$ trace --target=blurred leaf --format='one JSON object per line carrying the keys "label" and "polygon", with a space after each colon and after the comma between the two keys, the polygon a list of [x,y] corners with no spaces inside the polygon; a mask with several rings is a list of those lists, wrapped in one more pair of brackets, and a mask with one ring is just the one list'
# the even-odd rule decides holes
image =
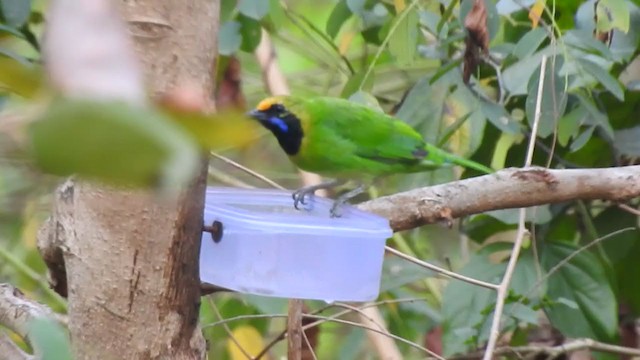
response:
{"label": "blurred leaf", "polygon": [[44,75],[42,71],[38,66],[25,64],[19,62],[10,58],[0,56],[0,89],[13,93],[14,93],[26,98],[31,98],[42,88]]}
{"label": "blurred leaf", "polygon": [[8,26],[3,24],[0,24],[0,31],[2,32],[6,32],[6,33],[14,36],[20,38],[24,38],[24,35],[16,29],[13,27]]}
{"label": "blurred leaf", "polygon": [[82,100],[59,100],[52,104],[40,118],[31,125],[30,133],[34,156],[37,163],[43,170],[57,175],[68,176],[74,174],[89,178],[120,184],[139,186],[160,186],[173,187],[182,185],[191,179],[197,168],[199,159],[199,152],[192,138],[177,125],[163,115],[150,109],[141,108],[120,102],[101,102]]}
{"label": "blurred leaf", "polygon": [[[552,219],[552,215],[549,209],[549,205],[540,205],[542,206],[531,207],[526,209],[526,223],[543,224],[548,222]],[[485,212],[484,214],[491,216],[503,222],[503,223],[512,225],[518,223],[519,217],[519,209],[501,209]]]}
{"label": "blurred leaf", "polygon": [[530,56],[537,51],[538,47],[547,39],[547,34],[545,28],[534,28],[525,34],[518,42],[513,50],[512,54],[519,59],[523,59]]}
{"label": "blurred leaf", "polygon": [[417,48],[418,23],[419,17],[414,7],[407,8],[407,9],[395,18],[391,28],[396,30],[391,35],[389,41],[389,50],[396,60],[399,66],[407,65],[413,62]]}
{"label": "blurred leaf", "polygon": [[25,24],[29,18],[31,11],[31,0],[0,0],[0,9],[4,23],[14,28],[18,28]]}
{"label": "blurred leaf", "polygon": [[435,276],[434,272],[421,266],[398,257],[394,256],[385,258],[383,265],[382,279],[381,281],[380,292],[384,292],[390,290],[395,289],[407,284],[430,277]]}
{"label": "blurred leaf", "polygon": [[335,6],[331,13],[327,22],[326,28],[326,32],[329,37],[333,39],[336,37],[344,23],[351,17],[352,13],[347,4],[346,0],[340,0]]}
{"label": "blurred leaf", "polygon": [[253,327],[246,325],[241,325],[232,330],[232,334],[234,341],[230,338],[227,339],[227,348],[232,360],[244,360],[248,357],[244,353],[251,355],[253,357],[257,356],[264,347],[264,341],[261,334]]}
{"label": "blurred leaf", "polygon": [[577,60],[587,73],[592,76],[609,91],[617,98],[621,101],[624,101],[624,91],[619,81],[609,74],[607,70],[596,64],[583,58]]}
{"label": "blurred leaf", "polygon": [[640,231],[638,228],[638,220],[637,216],[616,207],[610,207],[594,218],[594,223],[599,235],[606,235],[618,230],[629,227],[634,228],[633,230],[624,232],[607,239],[602,245],[608,257],[611,261],[617,278],[617,287],[623,302],[631,307],[635,314],[640,314],[640,274],[640,268],[638,265],[638,258],[640,258]]}
{"label": "blurred leaf", "polygon": [[347,5],[350,11],[355,14],[361,15],[364,13],[366,0],[346,0]]}
{"label": "blurred leaf", "polygon": [[269,11],[269,1],[261,0],[240,0],[238,5],[238,9],[240,13],[250,18],[257,20],[261,20]]}
{"label": "blurred leaf", "polygon": [[219,54],[227,56],[231,55],[238,51],[238,50],[242,44],[243,40],[240,30],[242,26],[239,22],[235,21],[230,21],[223,24],[220,28],[218,34],[218,48]]}
{"label": "blurred leaf", "polygon": [[51,319],[43,318],[36,318],[30,322],[28,326],[29,330],[29,338],[33,346],[41,356],[40,360],[72,360],[73,358],[71,353],[69,340],[65,330],[61,325]]}
{"label": "blurred leaf", "polygon": [[374,96],[367,92],[363,91],[357,91],[350,96],[348,100],[349,100],[355,103],[361,104],[384,113],[378,101]]}
{"label": "blurred leaf", "polygon": [[253,52],[260,42],[262,33],[262,28],[259,22],[251,18],[244,16],[241,13],[238,17],[238,21],[240,22],[240,32],[242,39],[240,48],[244,51],[249,53]]}
{"label": "blurred leaf", "polygon": [[604,59],[611,60],[613,59],[613,54],[609,48],[603,43],[594,38],[591,32],[576,30],[570,30],[565,33],[562,38],[566,44],[583,52],[603,57]]}
{"label": "blurred leaf", "polygon": [[621,155],[632,157],[640,157],[640,142],[638,141],[640,138],[640,125],[632,128],[615,131],[614,136],[614,141],[613,146],[618,150]]}
{"label": "blurred leaf", "polygon": [[[585,337],[607,342],[613,341],[617,333],[617,302],[601,261],[589,251],[581,251],[549,277],[547,281],[548,287],[547,295],[555,304],[545,306],[545,311],[553,326],[557,328],[567,337],[580,338]],[[542,249],[542,263],[546,272],[578,250],[576,246],[566,243],[546,242]],[[567,304],[576,304],[568,307]]]}
{"label": "blurred leaf", "polygon": [[534,72],[539,69],[541,61],[542,55],[550,56],[552,52],[552,48],[548,47],[530,56],[518,61],[505,69],[503,73],[504,85],[511,95],[523,95],[528,94],[527,87]]}
{"label": "blurred leaf", "polygon": [[184,127],[187,132],[197,140],[201,147],[213,150],[218,150],[245,146],[254,141],[258,138],[257,123],[242,113],[234,111],[226,111],[219,113],[211,114],[196,112],[178,112],[165,109],[168,115],[178,124]]}
{"label": "blurred leaf", "polygon": [[560,145],[565,146],[568,144],[569,140],[578,136],[578,132],[584,120],[587,116],[587,112],[585,108],[581,106],[577,106],[577,107],[568,113],[563,116],[558,122],[558,141]]}
{"label": "blurred leaf", "polygon": [[602,32],[606,32],[616,28],[624,32],[629,32],[630,15],[626,0],[599,0],[596,9],[597,19],[596,28]]}
{"label": "blurred leaf", "polygon": [[607,114],[603,113],[596,105],[592,99],[580,93],[572,94],[577,97],[580,103],[587,111],[589,115],[585,120],[585,124],[591,125],[595,125],[602,129],[605,135],[611,139],[613,139],[614,133],[613,129],[609,121]]}
{"label": "blurred leaf", "polygon": [[540,19],[545,7],[546,0],[536,0],[536,1],[532,7],[530,8],[528,16],[531,21],[532,25],[533,28],[537,28]]}
{"label": "blurred leaf", "polygon": [[374,78],[373,74],[369,75],[366,82],[360,87],[365,75],[365,71],[360,71],[349,78],[349,79],[344,86],[341,92],[340,97],[344,98],[348,98],[355,93],[359,91],[369,91],[372,89],[374,82]]}
{"label": "blurred leaf", "polygon": [[498,129],[503,132],[510,134],[519,134],[522,126],[517,122],[512,119],[504,108],[498,104],[480,98],[479,103],[480,101],[481,110],[485,117]]}
{"label": "blurred leaf", "polygon": [[596,128],[594,126],[590,126],[577,136],[574,139],[570,146],[570,151],[573,152],[580,150],[583,146],[585,146],[592,136],[593,132]]}
{"label": "blurred leaf", "polygon": [[[479,336],[476,326],[485,321],[487,316],[483,312],[495,302],[495,291],[459,281],[451,281],[444,290],[442,303],[447,305],[443,307],[443,335],[442,340],[444,351],[443,356],[449,356],[456,353],[464,353],[468,348],[467,341],[475,337]],[[467,265],[459,272],[463,275],[471,276],[475,279],[497,283],[504,272],[504,264],[491,264],[484,255],[474,254]]]}
{"label": "blurred leaf", "polygon": [[[542,87],[542,98],[540,104],[540,117],[538,127],[538,137],[545,138],[553,133],[557,127],[558,121],[564,113],[566,107],[567,99],[565,88],[566,81],[565,77],[558,76],[556,69],[560,69],[562,62],[562,58],[558,57],[554,58],[549,58],[546,65]],[[526,111],[527,117],[530,127],[533,127],[535,116],[540,74],[540,69],[538,69],[529,80],[528,91],[526,102]]]}

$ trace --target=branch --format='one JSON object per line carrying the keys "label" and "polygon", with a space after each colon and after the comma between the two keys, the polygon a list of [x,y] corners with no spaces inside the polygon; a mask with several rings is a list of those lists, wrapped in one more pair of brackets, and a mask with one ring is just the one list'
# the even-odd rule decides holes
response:
{"label": "branch", "polygon": [[411,229],[422,225],[444,221],[449,222],[453,219],[498,209],[526,207],[576,200],[588,200],[599,199],[617,202],[640,196],[640,165],[623,167],[555,170],[536,167],[526,168],[508,168],[492,174],[408,191],[368,201],[359,205],[360,209],[378,214],[390,220],[391,227],[396,231]]}
{"label": "branch", "polygon": [[[0,325],[5,326],[27,341],[29,333],[29,325],[33,319],[47,317],[54,318],[53,312],[46,306],[25,298],[23,293],[11,285],[4,283],[0,283]],[[0,359],[31,359],[32,356],[24,352],[17,347],[10,338],[0,332]]]}

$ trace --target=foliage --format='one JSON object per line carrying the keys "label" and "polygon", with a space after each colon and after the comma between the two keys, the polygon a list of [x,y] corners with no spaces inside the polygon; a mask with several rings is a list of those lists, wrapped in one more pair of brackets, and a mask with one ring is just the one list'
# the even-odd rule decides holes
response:
{"label": "foliage", "polygon": [[[242,62],[244,91],[251,105],[264,95],[260,71],[251,53],[259,44],[263,28],[274,38],[280,67],[285,71],[295,94],[339,96],[381,107],[417,128],[427,140],[497,169],[522,165],[535,117],[542,58],[546,58],[534,164],[554,168],[579,168],[635,164],[640,156],[638,115],[640,11],[636,3],[624,0],[578,1],[533,1],[485,0],[490,51],[465,85],[461,68],[465,47],[465,18],[472,1],[388,1],[356,0],[284,2],[255,0],[223,1],[219,36],[220,74],[231,55]],[[225,148],[247,144],[249,131],[232,132],[215,138],[204,134],[219,132],[220,123],[199,128],[196,114],[176,113],[161,103],[142,109],[105,103],[70,103],[58,98],[47,104],[40,94],[47,93],[39,65],[40,2],[2,0],[0,4],[0,81],[4,108],[8,110],[27,104],[45,104],[49,110],[31,129],[32,151],[2,154],[0,172],[0,239],[14,262],[0,262],[0,279],[8,279],[35,297],[54,305],[40,278],[26,276],[15,263],[22,263],[42,274],[45,269],[35,250],[35,229],[45,213],[41,205],[51,184],[23,159],[35,160],[42,170],[64,175],[77,172],[98,178],[152,186],[165,181],[180,183],[197,155],[197,146],[210,148],[236,135],[238,140],[223,144]],[[540,327],[542,313],[565,337],[588,337],[605,342],[618,343],[618,308],[631,308],[635,317],[640,313],[639,244],[638,217],[611,203],[574,201],[528,209],[527,221],[532,237],[519,261],[507,301],[502,332],[511,334],[513,346]],[[386,258],[380,307],[392,333],[422,345],[435,329],[441,329],[444,354],[464,353],[482,346],[487,338],[495,297],[491,290],[455,281],[441,282],[430,271],[394,257]],[[493,283],[502,277],[515,229],[515,210],[502,210],[469,217],[456,231],[433,226],[394,236],[391,244],[409,255],[453,267],[457,272]],[[213,353],[234,359],[243,357],[221,326],[205,327],[223,317],[287,313],[285,300],[236,295],[216,295],[216,302],[203,302],[201,319]],[[293,187],[297,183],[289,165],[270,139],[260,139],[256,145],[227,151],[227,155],[268,176]],[[320,328],[319,358],[351,359],[372,353],[361,329],[326,322]],[[229,323],[232,332],[253,351],[271,340],[271,329],[282,329],[284,321],[244,318]],[[450,168],[434,172],[386,179],[377,190],[385,194],[455,179],[460,175]],[[397,343],[406,358],[421,358],[425,354],[405,344]],[[13,137],[3,132],[5,119],[0,117],[0,151],[13,141]],[[83,127],[83,121],[90,118],[93,126],[102,125],[98,135]],[[472,252],[467,256],[459,245],[462,237]],[[227,173],[252,183],[250,178],[227,169]],[[325,304],[309,302],[311,310],[325,308]],[[332,305],[323,315],[341,311]],[[638,208],[637,200],[627,205]]]}

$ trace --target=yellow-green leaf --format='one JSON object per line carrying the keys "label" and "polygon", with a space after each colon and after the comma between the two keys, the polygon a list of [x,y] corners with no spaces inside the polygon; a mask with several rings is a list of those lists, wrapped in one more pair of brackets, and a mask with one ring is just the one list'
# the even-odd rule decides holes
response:
{"label": "yellow-green leaf", "polygon": [[35,161],[44,171],[57,175],[67,176],[74,174],[91,179],[95,179],[111,183],[136,186],[163,186],[167,188],[174,188],[184,184],[192,178],[198,166],[200,154],[196,144],[185,130],[157,111],[116,101],[103,102],[83,100],[57,100],[30,126],[30,138]]}
{"label": "yellow-green leaf", "polygon": [[418,28],[417,28],[419,17],[413,6],[404,10],[404,12],[399,14],[391,27],[393,32],[389,40],[389,50],[394,57],[399,65],[406,65],[412,63],[417,49],[417,42]]}
{"label": "yellow-green leaf", "polygon": [[242,325],[235,328],[232,332],[233,337],[235,341],[231,339],[227,339],[227,349],[232,360],[246,360],[247,358],[246,354],[251,355],[251,358],[257,356],[264,347],[264,341],[261,334],[253,327],[248,325]]}
{"label": "yellow-green leaf", "polygon": [[596,8],[597,21],[596,26],[597,30],[601,32],[606,32],[613,29],[617,29],[626,33],[629,31],[630,21],[630,11],[626,0],[600,0]]}

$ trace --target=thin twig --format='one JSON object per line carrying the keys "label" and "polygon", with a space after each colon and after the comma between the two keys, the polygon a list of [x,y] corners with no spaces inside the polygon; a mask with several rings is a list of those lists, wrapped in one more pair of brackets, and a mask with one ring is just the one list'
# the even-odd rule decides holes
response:
{"label": "thin twig", "polygon": [[210,152],[212,156],[238,169],[243,171],[252,176],[264,182],[277,189],[285,190],[287,189],[272,180],[234,161],[224,156],[218,154],[214,152]]}
{"label": "thin twig", "polygon": [[[525,208],[521,208],[519,214],[518,228],[511,255],[503,278],[497,290],[496,304],[493,317],[486,349],[483,358],[485,360],[491,360],[500,334],[501,319],[508,291],[515,269],[526,231],[525,222],[526,216],[526,212]],[[534,119],[532,130],[532,135],[529,142],[525,163],[525,167],[531,166],[535,146],[535,142],[541,114],[541,106],[547,58],[543,56],[541,61]]]}
{"label": "thin twig", "polygon": [[617,206],[621,209],[630,213],[637,216],[640,216],[640,210],[637,209],[625,204],[618,204]]}
{"label": "thin twig", "polygon": [[[445,359],[432,351],[414,342],[408,340],[396,335],[354,322],[346,320],[330,317],[315,315],[308,314],[304,316],[311,318],[316,319],[320,321],[320,323],[329,321],[342,324],[349,325],[382,334],[396,340],[406,344],[412,347],[422,351],[430,355],[431,357],[442,360],[446,360]],[[319,323],[315,322],[310,324],[303,326],[303,330],[307,330],[307,329],[317,325]]]}
{"label": "thin twig", "polygon": [[[586,338],[588,339],[576,339],[564,344],[555,346],[533,345],[510,347],[502,347],[498,348],[494,351],[494,355],[517,355],[521,357],[528,354],[545,354],[549,356],[545,358],[555,358],[559,355],[586,349],[610,353],[620,355],[625,355],[635,357],[640,356],[640,349],[626,347],[599,342],[595,340]],[[457,360],[478,359],[482,357],[482,352],[476,352],[478,353],[460,355],[449,358],[449,360]]]}
{"label": "thin twig", "polygon": [[482,281],[461,275],[456,273],[439,267],[428,263],[411,256],[405,254],[386,245],[385,250],[401,258],[428,269],[452,278],[466,282],[475,285],[483,287],[494,290],[498,290],[499,285]]}
{"label": "thin twig", "polygon": [[[227,335],[231,340],[238,348],[249,360],[253,360],[253,358],[242,346],[235,337],[232,332],[228,325],[225,323],[222,324],[223,328],[227,334]],[[211,307],[215,314],[218,319],[223,319],[221,314],[215,303],[211,297],[208,297],[208,300]]]}

